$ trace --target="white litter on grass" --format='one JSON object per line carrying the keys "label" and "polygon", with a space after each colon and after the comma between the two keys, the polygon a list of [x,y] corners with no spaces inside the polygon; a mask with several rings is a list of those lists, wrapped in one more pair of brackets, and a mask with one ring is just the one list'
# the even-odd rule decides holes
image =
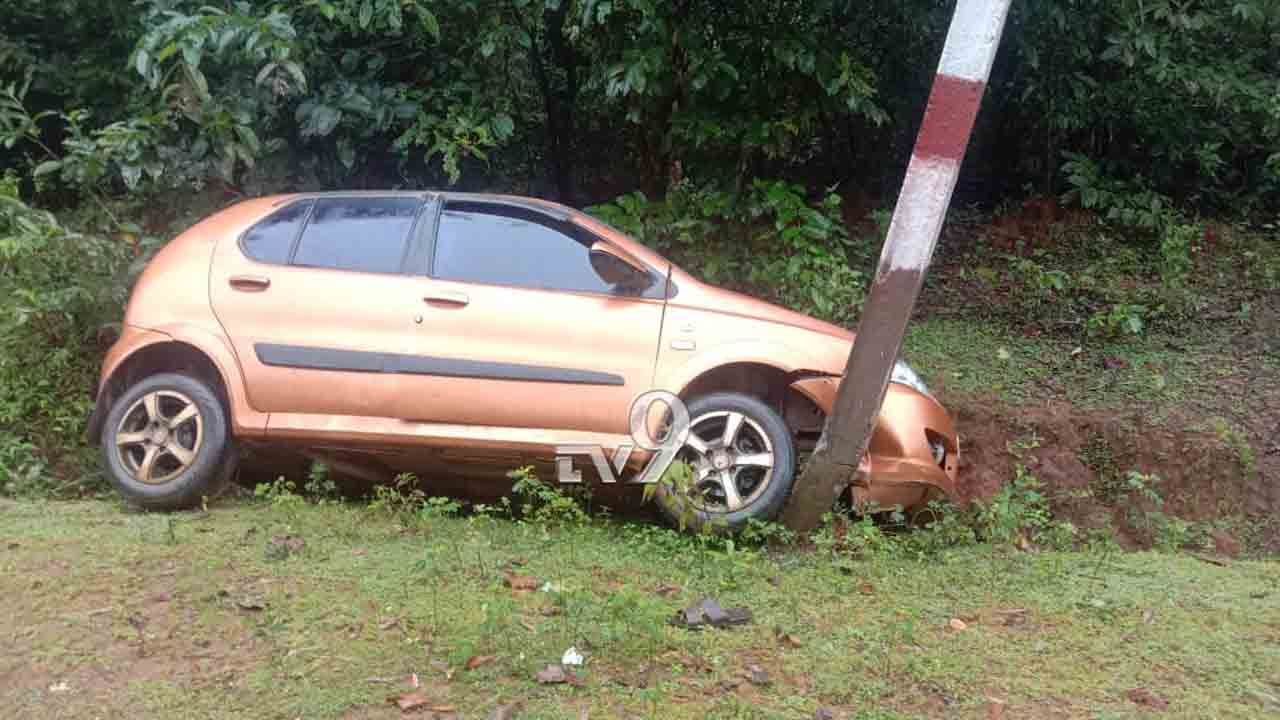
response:
{"label": "white litter on grass", "polygon": [[558,593],[562,591],[562,586],[558,584],[554,584],[547,580],[540,588],[540,591],[546,593]]}
{"label": "white litter on grass", "polygon": [[570,647],[565,652],[562,657],[561,665],[566,666],[581,666],[584,662],[584,656],[574,647]]}
{"label": "white litter on grass", "polygon": [[59,682],[49,686],[48,690],[52,693],[63,693],[69,691],[70,687],[68,683],[64,681]]}

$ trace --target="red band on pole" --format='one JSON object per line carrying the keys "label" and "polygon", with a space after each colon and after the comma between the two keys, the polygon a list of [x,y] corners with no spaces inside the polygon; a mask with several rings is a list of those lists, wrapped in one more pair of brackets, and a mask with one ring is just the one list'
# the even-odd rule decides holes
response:
{"label": "red band on pole", "polygon": [[965,153],[970,133],[974,124],[985,86],[983,82],[964,79],[944,74],[937,74],[919,133],[914,154],[918,157],[960,161]]}

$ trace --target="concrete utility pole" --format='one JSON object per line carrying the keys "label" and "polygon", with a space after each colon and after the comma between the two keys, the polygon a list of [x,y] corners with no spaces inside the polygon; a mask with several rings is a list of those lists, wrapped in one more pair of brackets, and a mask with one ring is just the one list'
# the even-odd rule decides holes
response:
{"label": "concrete utility pole", "polygon": [[876,275],[836,399],[824,433],[797,484],[782,519],[793,531],[813,531],[848,484],[865,454],[881,408],[892,369],[900,351],[904,333],[934,251],[1004,27],[1011,0],[958,0],[923,120],[883,249]]}

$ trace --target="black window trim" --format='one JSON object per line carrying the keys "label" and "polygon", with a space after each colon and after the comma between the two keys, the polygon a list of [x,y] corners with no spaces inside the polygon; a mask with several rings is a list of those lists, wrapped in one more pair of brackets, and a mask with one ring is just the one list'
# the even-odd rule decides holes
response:
{"label": "black window trim", "polygon": [[415,229],[413,241],[413,250],[407,259],[403,272],[409,276],[434,278],[432,273],[436,244],[436,239],[445,201],[441,195],[431,195],[426,202],[419,225]]}
{"label": "black window trim", "polygon": [[676,296],[676,288],[673,281],[667,293],[663,292],[667,282],[667,275],[644,263],[653,284],[641,295],[630,295],[613,292],[532,287],[518,284],[459,280],[441,277],[437,274],[435,266],[440,220],[450,204],[494,209],[499,216],[502,210],[513,211],[514,217],[525,216],[539,216],[546,221],[540,224],[577,240],[571,233],[563,231],[566,226],[584,237],[602,240],[600,236],[580,225],[573,223],[569,214],[554,212],[531,203],[510,202],[503,198],[478,194],[455,193],[439,195],[430,240],[427,276],[440,281],[546,292],[552,292],[634,300],[666,301]]}
{"label": "black window trim", "polygon": [[[438,196],[431,193],[358,192],[354,193],[329,193],[304,195],[276,205],[272,212],[260,218],[242,232],[237,239],[237,245],[242,256],[251,262],[264,265],[388,276],[416,274],[409,272],[408,265],[420,243],[421,230],[426,229],[423,223],[437,220],[426,218],[429,209],[442,204],[437,201]],[[318,201],[330,199],[396,199],[405,197],[416,199],[418,204],[414,211],[413,219],[405,237],[405,242],[398,268],[390,272],[363,270],[323,266],[297,264],[295,260],[303,235],[310,223]],[[299,203],[309,203],[308,208],[291,242],[289,253],[285,262],[269,262],[254,257],[245,249],[244,242],[247,235],[264,220]],[[435,229],[433,224],[431,230],[433,237]]]}

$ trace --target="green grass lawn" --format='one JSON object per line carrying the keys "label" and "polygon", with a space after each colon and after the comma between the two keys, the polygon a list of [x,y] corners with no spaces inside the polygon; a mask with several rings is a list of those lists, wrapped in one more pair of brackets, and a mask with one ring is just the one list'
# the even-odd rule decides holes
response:
{"label": "green grass lawn", "polygon": [[[1187,554],[1016,551],[977,545],[913,558],[902,553],[835,558],[818,550],[717,550],[653,525],[598,521],[560,529],[503,519],[398,514],[355,504],[308,504],[289,496],[273,502],[223,501],[202,514],[136,515],[111,502],[0,502],[0,705],[8,717],[146,717],[363,718],[400,716],[387,699],[410,690],[405,678],[417,673],[420,694],[439,710],[479,719],[519,701],[521,718],[765,718],[812,718],[821,707],[847,718],[988,717],[993,701],[1004,702],[1004,718],[1256,718],[1280,712],[1280,565],[1263,560],[1214,564]],[[693,632],[666,624],[675,610],[706,595],[753,610],[754,623],[734,629]],[[533,676],[573,644],[587,656],[577,685],[542,685]],[[517,592],[503,582],[506,574],[530,577],[548,590]],[[766,684],[747,680],[751,664],[768,673]],[[468,659],[491,659],[468,671]]]}

